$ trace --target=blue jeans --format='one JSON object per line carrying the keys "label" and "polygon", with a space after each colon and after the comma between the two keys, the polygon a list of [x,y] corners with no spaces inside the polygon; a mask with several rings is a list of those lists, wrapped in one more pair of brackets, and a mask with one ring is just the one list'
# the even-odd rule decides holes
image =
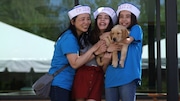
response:
{"label": "blue jeans", "polygon": [[106,88],[105,91],[105,97],[106,101],[119,101],[121,98],[121,101],[136,101],[136,94],[135,96],[137,86],[137,82],[135,80],[133,81],[128,84],[120,86],[110,88]]}
{"label": "blue jeans", "polygon": [[71,101],[71,91],[65,89],[55,86],[51,86],[50,95],[50,97],[51,101]]}

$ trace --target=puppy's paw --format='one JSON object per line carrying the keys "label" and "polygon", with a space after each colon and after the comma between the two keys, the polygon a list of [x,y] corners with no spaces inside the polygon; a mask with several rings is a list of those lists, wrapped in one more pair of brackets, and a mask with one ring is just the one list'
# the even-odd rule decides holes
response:
{"label": "puppy's paw", "polygon": [[124,66],[124,61],[119,61],[120,66],[123,68]]}
{"label": "puppy's paw", "polygon": [[112,66],[115,68],[118,66],[118,62],[114,62],[116,61],[112,62]]}

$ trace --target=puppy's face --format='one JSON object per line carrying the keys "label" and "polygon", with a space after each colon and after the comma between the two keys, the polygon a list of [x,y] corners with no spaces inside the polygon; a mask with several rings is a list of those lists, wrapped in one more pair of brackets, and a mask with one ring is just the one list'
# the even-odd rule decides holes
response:
{"label": "puppy's face", "polygon": [[111,30],[111,34],[110,34],[113,41],[115,42],[119,42],[123,40],[129,36],[129,32],[124,26],[120,25],[118,25],[114,26]]}

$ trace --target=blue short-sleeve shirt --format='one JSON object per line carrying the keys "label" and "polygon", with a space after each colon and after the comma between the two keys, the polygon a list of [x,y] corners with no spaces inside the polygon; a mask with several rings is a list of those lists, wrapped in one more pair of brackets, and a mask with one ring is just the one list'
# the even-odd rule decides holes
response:
{"label": "blue short-sleeve shirt", "polygon": [[[68,64],[68,60],[66,56],[66,54],[78,54],[79,52],[79,46],[76,38],[71,31],[72,30],[67,30],[67,31],[63,33],[59,39],[57,41],[55,45],[54,53],[51,64],[51,67],[49,71],[50,74],[54,73],[56,71],[63,66],[67,64]],[[73,69],[70,65],[66,68],[55,77],[52,83],[53,86],[58,86],[65,89],[70,90],[71,90],[74,77],[75,73],[75,69]]]}
{"label": "blue short-sleeve shirt", "polygon": [[[119,64],[117,68],[115,68],[110,64],[107,68],[105,76],[105,86],[106,88],[120,86],[129,83],[134,80],[141,80],[141,63],[142,45],[143,33],[141,27],[139,25],[135,25],[131,28],[130,32],[130,36],[134,38],[133,42],[130,43],[128,47],[127,56],[126,54],[125,64],[123,68],[121,68]],[[120,59],[120,52],[118,52],[119,57]]]}

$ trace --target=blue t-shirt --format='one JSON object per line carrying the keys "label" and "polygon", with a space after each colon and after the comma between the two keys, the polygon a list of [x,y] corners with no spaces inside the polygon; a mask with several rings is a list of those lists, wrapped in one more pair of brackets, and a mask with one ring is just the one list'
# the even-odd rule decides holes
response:
{"label": "blue t-shirt", "polygon": [[[63,33],[63,34],[57,41],[55,45],[55,48],[54,53],[51,64],[51,69],[50,67],[49,73],[52,74],[60,68],[65,65],[69,63],[67,58],[66,55],[67,54],[73,53],[74,54],[78,54],[79,52],[79,46],[77,40],[71,31],[72,30],[67,30],[67,31]],[[55,77],[52,83],[53,86],[58,86],[65,89],[70,90],[71,90],[73,81],[74,80],[75,70],[76,69],[73,69],[70,65],[66,68]]]}
{"label": "blue t-shirt", "polygon": [[[121,68],[119,64],[117,68],[115,68],[110,64],[107,68],[105,76],[105,87],[107,88],[111,87],[115,87],[119,86],[132,82],[134,80],[141,80],[141,65],[142,45],[143,33],[141,27],[139,25],[135,25],[131,28],[130,32],[130,36],[134,38],[134,40],[129,44],[127,53],[125,61],[125,64],[123,68]],[[118,52],[118,55],[120,59],[120,52]]]}

